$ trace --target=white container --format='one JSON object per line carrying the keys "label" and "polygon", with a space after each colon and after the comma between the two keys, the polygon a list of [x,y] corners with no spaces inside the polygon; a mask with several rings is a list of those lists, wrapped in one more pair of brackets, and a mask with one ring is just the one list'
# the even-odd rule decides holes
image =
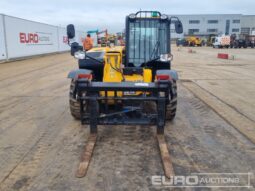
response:
{"label": "white container", "polygon": [[5,60],[7,58],[6,51],[5,39],[4,30],[3,15],[0,15],[0,60]]}
{"label": "white container", "polygon": [[5,27],[6,35],[7,47],[8,59],[23,57],[43,54],[50,53],[58,52],[58,31],[56,26],[49,25],[31,21],[9,16],[4,16]]}
{"label": "white container", "polygon": [[58,51],[60,52],[70,50],[70,46],[68,44],[68,40],[66,32],[66,28],[58,27]]}

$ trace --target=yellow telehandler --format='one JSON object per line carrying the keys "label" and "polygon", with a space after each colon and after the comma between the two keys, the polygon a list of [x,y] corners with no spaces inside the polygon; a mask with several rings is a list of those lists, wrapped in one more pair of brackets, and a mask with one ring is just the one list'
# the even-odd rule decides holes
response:
{"label": "yellow telehandler", "polygon": [[194,36],[190,36],[185,38],[188,45],[188,46],[192,46],[190,47],[195,46],[202,46],[202,42],[201,38]]}
{"label": "yellow telehandler", "polygon": [[[158,140],[165,172],[166,176],[170,177],[173,173],[170,157],[163,134],[166,120],[171,120],[176,116],[177,98],[177,84],[178,76],[176,71],[171,69],[171,61],[173,57],[171,53],[170,40],[170,29],[171,23],[175,23],[175,29],[178,34],[183,32],[182,24],[177,17],[169,17],[157,11],[140,11],[126,17],[126,47],[109,47],[99,48],[85,52],[80,45],[72,40],[75,36],[75,30],[73,24],[67,25],[67,34],[71,48],[71,55],[78,59],[79,69],[70,72],[67,77],[71,79],[70,94],[70,109],[72,114],[75,118],[80,119],[82,124],[88,124],[90,127],[90,136],[82,157],[76,176],[81,177],[85,176],[97,137],[97,125],[156,125]],[[145,109],[150,105],[153,109]]]}

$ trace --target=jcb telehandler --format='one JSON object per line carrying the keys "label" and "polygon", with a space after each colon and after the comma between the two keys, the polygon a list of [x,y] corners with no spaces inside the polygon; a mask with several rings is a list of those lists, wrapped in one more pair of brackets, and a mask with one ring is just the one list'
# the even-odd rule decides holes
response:
{"label": "jcb telehandler", "polygon": [[[173,57],[171,53],[170,42],[170,28],[171,24],[175,24],[175,29],[178,34],[183,32],[182,24],[177,17],[170,17],[159,12],[155,11],[140,11],[126,17],[126,47],[115,47],[99,48],[86,52],[82,48],[78,43],[71,41],[75,36],[75,30],[73,24],[67,25],[67,33],[71,47],[71,55],[78,59],[79,65],[79,69],[70,72],[68,76],[71,80],[70,97],[70,108],[73,116],[80,119],[82,124],[89,124],[91,134],[86,147],[77,173],[77,177],[85,176],[96,140],[97,134],[97,125],[156,125],[158,137],[165,173],[169,177],[173,171],[171,164],[170,157],[163,137],[165,122],[167,120],[171,120],[175,117],[177,104],[177,84],[178,76],[176,71],[171,69],[171,61]],[[149,106],[150,109],[145,109]]]}

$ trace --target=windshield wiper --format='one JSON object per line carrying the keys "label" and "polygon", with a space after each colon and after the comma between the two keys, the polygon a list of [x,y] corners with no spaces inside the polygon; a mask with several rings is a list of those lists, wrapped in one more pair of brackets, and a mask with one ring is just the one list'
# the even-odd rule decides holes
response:
{"label": "windshield wiper", "polygon": [[157,52],[158,52],[160,45],[160,41],[158,40],[154,46],[153,50],[150,56],[150,59],[144,63],[146,66],[146,63],[152,62],[157,60],[161,57],[159,56],[155,57]]}
{"label": "windshield wiper", "polygon": [[[160,45],[160,41],[158,40],[156,43],[150,56],[150,60],[148,61],[147,62],[151,61],[151,60],[155,60],[156,59],[155,56],[156,52],[157,53],[160,46],[158,45]],[[153,57],[154,55],[154,59]],[[158,58],[157,57],[157,59],[158,59]]]}
{"label": "windshield wiper", "polygon": [[[159,48],[160,43],[159,39],[154,46],[152,53],[151,52],[150,59],[149,60],[144,62],[142,65],[146,66],[147,64],[147,63],[155,61],[161,58],[160,57],[160,56],[155,57],[154,55],[157,53]],[[153,57],[154,56],[154,59]]]}

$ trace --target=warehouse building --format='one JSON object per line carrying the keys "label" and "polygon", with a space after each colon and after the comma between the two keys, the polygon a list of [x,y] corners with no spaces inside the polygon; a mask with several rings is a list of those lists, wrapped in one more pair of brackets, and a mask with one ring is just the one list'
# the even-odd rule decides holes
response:
{"label": "warehouse building", "polygon": [[241,34],[250,35],[255,35],[255,15],[243,15],[241,19]]}
{"label": "warehouse building", "polygon": [[182,21],[184,30],[183,34],[179,35],[176,34],[174,29],[172,29],[172,38],[181,38],[185,36],[195,35],[201,37],[207,37],[212,34],[217,35],[221,35],[223,34],[230,35],[234,33],[238,35],[243,34],[250,34],[248,35],[254,34],[255,30],[255,15],[230,14],[214,14],[208,15],[210,14],[206,15],[175,15]]}

